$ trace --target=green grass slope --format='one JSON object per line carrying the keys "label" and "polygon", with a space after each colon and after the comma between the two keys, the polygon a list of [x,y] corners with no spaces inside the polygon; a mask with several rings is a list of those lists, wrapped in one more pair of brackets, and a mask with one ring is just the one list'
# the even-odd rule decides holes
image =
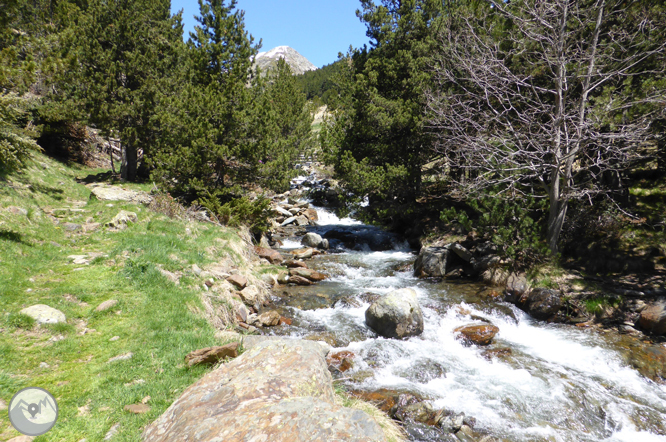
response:
{"label": "green grass slope", "polygon": [[[36,386],[49,390],[59,402],[59,418],[55,428],[35,441],[99,441],[115,426],[117,432],[111,440],[138,441],[144,427],[162,413],[182,391],[204,373],[205,368],[187,368],[183,357],[193,349],[220,344],[214,337],[215,329],[197,313],[203,309],[199,295],[200,282],[187,270],[193,263],[202,266],[226,256],[235,261],[239,259],[232,247],[212,246],[241,240],[233,230],[205,224],[171,219],[139,205],[106,202],[89,199],[90,191],[76,179],[103,171],[63,165],[37,154],[34,163],[21,173],[0,178],[0,401],[0,410],[21,387]],[[67,323],[40,328],[18,311],[33,304],[45,304],[65,312]],[[122,231],[113,232],[103,226],[123,209],[137,213],[138,221]],[[20,435],[12,428],[5,410],[0,412],[0,441]],[[146,414],[134,415],[123,410],[125,405],[139,403],[143,400],[152,408]],[[69,231],[64,223],[86,224],[101,223],[95,231]],[[95,253],[100,254],[88,264],[76,265],[68,256]],[[162,275],[158,268],[183,273],[178,286]],[[103,312],[95,311],[99,303],[111,299],[118,300],[117,306]],[[109,362],[110,358],[132,352],[132,359]]]}

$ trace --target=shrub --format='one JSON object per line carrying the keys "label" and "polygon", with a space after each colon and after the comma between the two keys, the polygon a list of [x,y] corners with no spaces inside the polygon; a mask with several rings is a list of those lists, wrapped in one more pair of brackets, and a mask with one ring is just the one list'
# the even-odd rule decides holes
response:
{"label": "shrub", "polygon": [[171,218],[180,218],[184,216],[187,210],[175,199],[168,193],[161,192],[154,195],[149,207],[149,209],[155,212],[163,214]]}
{"label": "shrub", "polygon": [[0,92],[0,171],[6,172],[18,169],[23,166],[30,156],[30,151],[39,149],[38,145],[31,138],[25,134],[25,131],[19,128],[19,122],[26,112],[20,106],[25,103],[15,93],[4,93]]}
{"label": "shrub", "polygon": [[262,196],[255,200],[251,200],[245,196],[231,199],[230,201],[224,203],[215,195],[209,193],[207,197],[199,198],[198,203],[207,209],[216,216],[221,223],[227,225],[234,227],[244,225],[248,227],[252,233],[258,234],[267,231],[268,224],[270,200]]}
{"label": "shrub", "polygon": [[521,267],[538,262],[542,262],[549,256],[549,249],[543,238],[541,225],[543,209],[542,205],[532,199],[503,200],[494,196],[481,195],[477,198],[470,198],[467,202],[468,210],[461,210],[451,207],[440,212],[440,220],[448,224],[456,222],[465,233],[474,230],[480,235],[487,238],[499,247],[503,254],[512,259],[515,266]]}

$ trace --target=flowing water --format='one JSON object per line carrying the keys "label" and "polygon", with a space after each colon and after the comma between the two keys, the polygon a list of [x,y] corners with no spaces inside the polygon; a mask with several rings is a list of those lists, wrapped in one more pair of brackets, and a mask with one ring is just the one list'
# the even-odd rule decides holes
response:
{"label": "flowing water", "polygon": [[[431,399],[435,406],[477,418],[476,427],[504,440],[517,441],[666,441],[666,387],[647,380],[625,362],[618,348],[617,335],[536,321],[513,306],[484,295],[483,287],[470,283],[458,284],[417,279],[412,274],[413,252],[390,235],[349,218],[341,220],[331,213],[319,208],[320,226],[310,229],[323,235],[333,230],[340,233],[332,237],[347,239],[346,244],[333,238],[331,253],[315,257],[308,265],[332,276],[315,286],[288,288],[281,299],[285,315],[293,318],[293,325],[276,332],[296,337],[323,339],[355,354],[354,367],[343,375],[348,388],[370,391],[385,389],[414,393]],[[404,340],[380,338],[365,325],[364,314],[373,299],[405,286],[415,290],[424,314],[425,329],[422,335]],[[454,329],[459,326],[490,321],[500,330],[489,347],[466,346],[455,338]],[[483,353],[489,349],[511,349],[499,358],[491,358]],[[299,238],[292,238],[283,248],[299,248]],[[378,251],[388,240],[393,249]],[[348,240],[352,235],[359,239],[351,246]]]}

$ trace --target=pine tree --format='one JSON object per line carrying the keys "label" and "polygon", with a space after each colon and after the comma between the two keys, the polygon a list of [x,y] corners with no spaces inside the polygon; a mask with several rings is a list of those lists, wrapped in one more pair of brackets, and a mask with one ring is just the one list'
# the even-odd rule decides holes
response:
{"label": "pine tree", "polygon": [[423,89],[430,84],[428,61],[435,42],[434,37],[438,19],[443,7],[441,1],[423,0],[384,0],[378,5],[368,0],[361,0],[363,10],[356,13],[367,26],[367,34],[371,39],[371,47],[354,51],[351,55],[352,71],[347,77],[351,96],[343,111],[345,115],[338,115],[338,127],[328,132],[340,135],[324,141],[337,172],[347,183],[350,190],[359,197],[370,196],[370,201],[411,202],[420,192],[422,166],[428,162],[430,139],[423,126],[425,105]]}
{"label": "pine tree", "polygon": [[65,38],[66,44],[73,48],[76,58],[74,65],[74,75],[64,80],[65,96],[84,109],[89,122],[102,130],[103,134],[117,136],[121,141],[123,151],[122,178],[133,182],[137,177],[139,154],[142,150],[144,158],[150,157],[150,147],[154,140],[152,121],[158,107],[162,90],[160,80],[168,77],[177,64],[177,48],[182,42],[182,27],[179,16],[171,17],[169,0],[92,0],[76,26],[72,28]]}

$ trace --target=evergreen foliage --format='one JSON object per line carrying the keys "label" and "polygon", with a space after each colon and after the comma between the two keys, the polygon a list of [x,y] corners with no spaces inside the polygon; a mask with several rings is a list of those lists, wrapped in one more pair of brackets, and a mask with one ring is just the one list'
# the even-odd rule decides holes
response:
{"label": "evergreen foliage", "polygon": [[155,111],[160,105],[162,82],[177,67],[179,47],[182,43],[182,27],[179,16],[170,17],[170,0],[91,0],[86,11],[64,37],[66,46],[72,48],[74,58],[71,62],[71,76],[66,76],[62,84],[65,97],[82,110],[88,121],[98,127],[106,135],[113,135],[120,139],[124,150],[122,172],[123,178],[132,181],[136,179],[140,150],[146,158],[150,156],[150,148],[155,139],[155,131],[152,123]]}
{"label": "evergreen foliage", "polygon": [[13,93],[0,93],[0,172],[4,173],[18,168],[24,165],[29,156],[30,151],[39,149],[37,145],[30,136],[20,129],[20,121],[25,112],[20,106],[24,103]]}
{"label": "evergreen foliage", "polygon": [[305,94],[307,99],[312,101],[317,105],[331,105],[333,97],[340,93],[334,78],[339,75],[342,68],[340,60],[336,62],[326,65],[319,69],[312,71],[308,71],[300,75],[296,76],[296,81],[299,87]]}
{"label": "evergreen foliage", "polygon": [[324,132],[323,144],[336,171],[347,182],[348,190],[359,197],[369,196],[371,204],[374,200],[396,204],[414,200],[420,191],[422,167],[430,157],[430,137],[424,129],[425,89],[430,83],[428,64],[435,42],[434,36],[443,7],[442,2],[430,0],[383,1],[378,5],[371,1],[361,0],[363,10],[356,13],[367,26],[367,34],[371,39],[371,47],[353,51],[348,58],[351,63],[350,71],[341,74],[341,92],[349,93],[349,97],[341,99],[336,105],[339,109],[334,126]]}

